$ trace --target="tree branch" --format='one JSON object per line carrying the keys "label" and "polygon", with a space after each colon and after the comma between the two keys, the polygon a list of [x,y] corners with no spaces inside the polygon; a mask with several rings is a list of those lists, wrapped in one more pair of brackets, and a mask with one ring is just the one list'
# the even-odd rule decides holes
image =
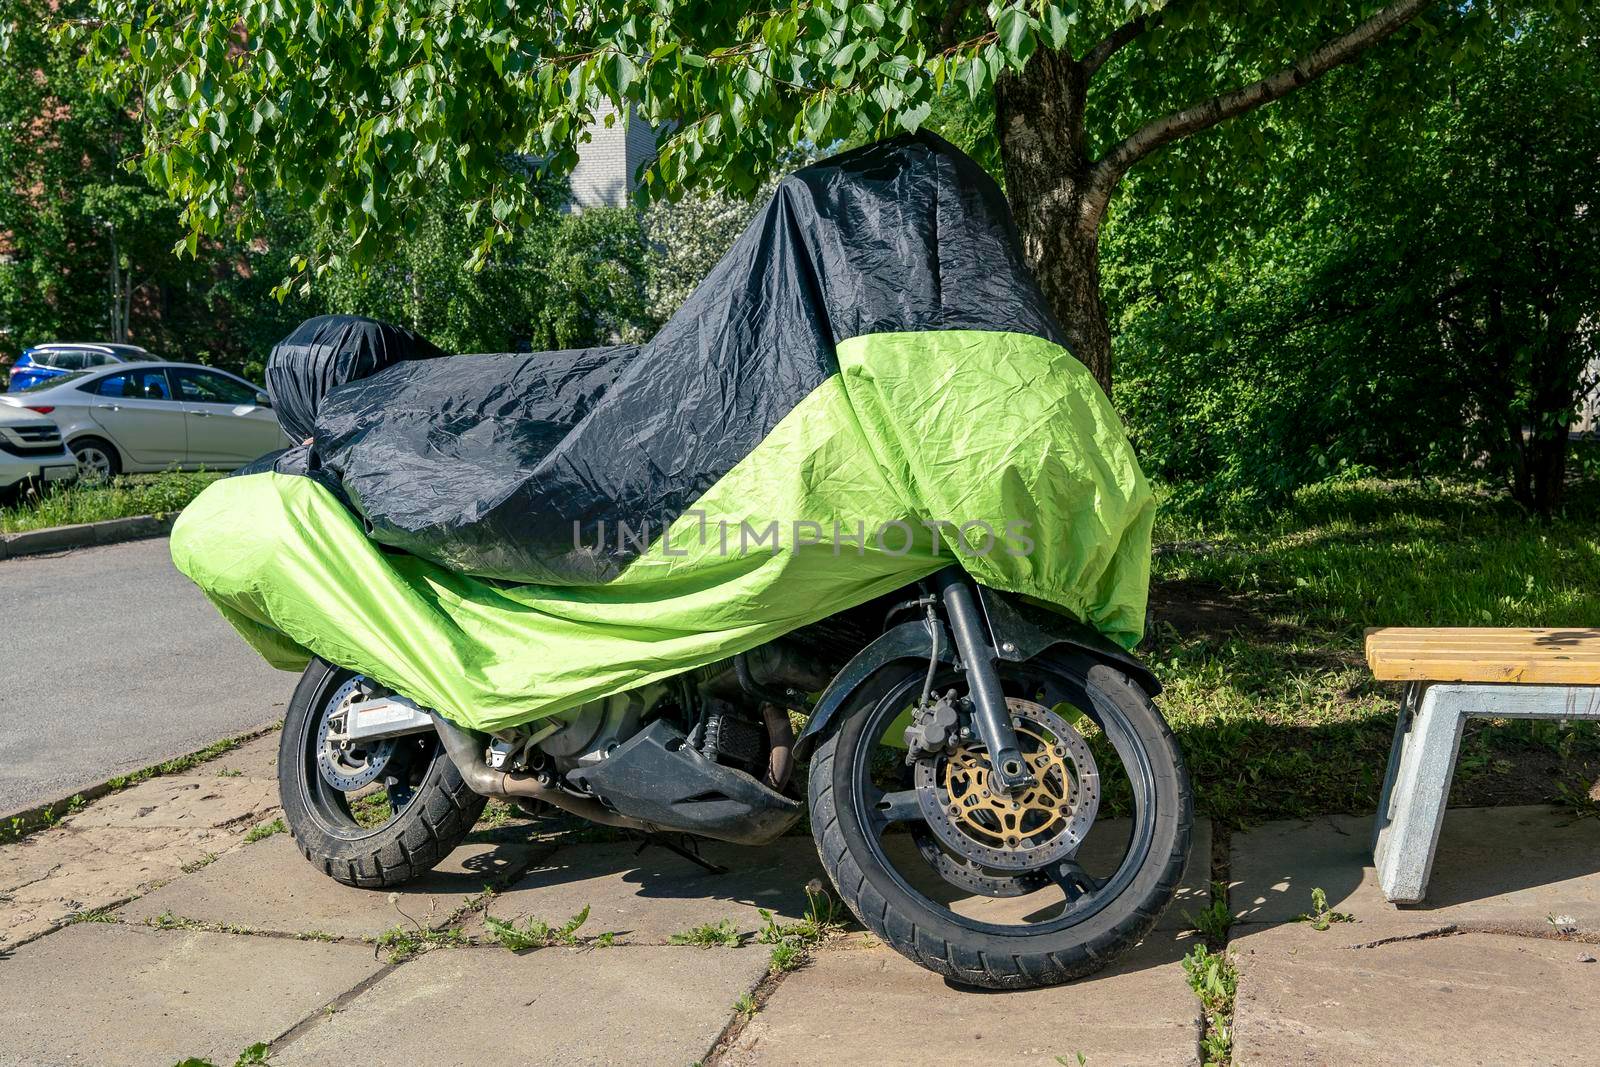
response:
{"label": "tree branch", "polygon": [[1152,25],[1147,16],[1141,15],[1120,26],[1090,49],[1082,61],[1086,74],[1091,76],[1120,49],[1142,34]]}
{"label": "tree branch", "polygon": [[1398,0],[1380,10],[1352,30],[1324,44],[1263,79],[1151,121],[1112,147],[1092,168],[1084,203],[1084,211],[1099,219],[1116,184],[1133,165],[1164,145],[1276,100],[1312,82],[1390,36],[1436,0]]}

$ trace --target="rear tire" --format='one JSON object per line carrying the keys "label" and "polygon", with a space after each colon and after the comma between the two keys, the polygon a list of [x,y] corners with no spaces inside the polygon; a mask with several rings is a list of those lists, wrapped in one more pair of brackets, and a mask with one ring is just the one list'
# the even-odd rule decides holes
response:
{"label": "rear tire", "polygon": [[487,800],[469,789],[435,737],[427,735],[432,751],[425,770],[419,767],[409,800],[382,825],[368,829],[343,818],[326,800],[330,787],[321,780],[316,758],[318,730],[329,702],[355,674],[314,659],[303,675],[288,708],[280,742],[278,769],[280,799],[290,833],[307,859],[342,884],[371,888],[398,886],[429,871],[453,851],[473,828]]}
{"label": "rear tire", "polygon": [[1102,969],[1148,933],[1176,892],[1189,852],[1194,800],[1173,733],[1149,697],[1123,674],[1109,667],[1066,658],[1049,669],[1076,684],[1103,716],[1116,716],[1147,764],[1152,816],[1148,845],[1121,891],[1085,918],[1063,929],[1033,931],[1024,926],[991,926],[969,921],[931,902],[894,871],[853,799],[858,793],[853,779],[862,747],[878,748],[877,736],[867,736],[870,722],[881,718],[879,706],[922,674],[922,667],[890,666],[864,683],[839,711],[837,725],[815,751],[809,777],[811,823],[822,862],[845,904],[881,939],[917,964],[964,985],[995,989],[1028,988],[1062,983]]}
{"label": "rear tire", "polygon": [[70,443],[70,449],[78,461],[81,479],[98,479],[110,480],[122,472],[122,462],[119,452],[110,442],[98,437],[89,436],[76,439]]}

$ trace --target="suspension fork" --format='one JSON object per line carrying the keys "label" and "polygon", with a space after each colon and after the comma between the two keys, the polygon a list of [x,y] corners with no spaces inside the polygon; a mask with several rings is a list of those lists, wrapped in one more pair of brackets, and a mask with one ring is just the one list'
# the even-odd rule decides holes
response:
{"label": "suspension fork", "polygon": [[991,775],[1000,789],[1008,794],[1036,782],[1035,777],[1022,757],[996,666],[996,652],[991,645],[987,627],[970,581],[959,567],[952,566],[935,573],[931,582],[944,607],[973,705],[973,720],[979,737],[990,754]]}

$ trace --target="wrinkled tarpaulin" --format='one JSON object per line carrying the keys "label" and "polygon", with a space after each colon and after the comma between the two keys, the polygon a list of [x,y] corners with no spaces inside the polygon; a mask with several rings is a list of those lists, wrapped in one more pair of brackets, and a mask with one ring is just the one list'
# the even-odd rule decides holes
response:
{"label": "wrinkled tarpaulin", "polygon": [[504,728],[733,654],[911,582],[957,558],[979,582],[1049,602],[1129,647],[1141,636],[1154,504],[1115,413],[1086,369],[1070,355],[1027,269],[1000,190],[972,161],[938,138],[923,133],[870,146],[795,172],[684,306],[647,345],[538,354],[498,354],[406,361],[331,390],[316,416],[311,479],[266,472],[214,483],[184,512],[173,534],[173,558],[272,663],[294,669],[311,653],[366,674],[472,728]]}

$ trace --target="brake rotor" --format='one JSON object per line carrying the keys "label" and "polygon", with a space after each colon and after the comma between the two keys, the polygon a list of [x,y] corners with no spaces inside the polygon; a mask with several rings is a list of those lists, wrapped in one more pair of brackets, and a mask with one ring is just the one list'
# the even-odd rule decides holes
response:
{"label": "brake rotor", "polygon": [[[1087,742],[1070,724],[1042,705],[1017,698],[1006,699],[1022,756],[1036,781],[1011,795],[994,787],[987,749],[976,739],[957,741],[939,754],[916,761],[914,772],[918,801],[929,829],[955,856],[991,871],[1031,871],[1073,854],[1081,844],[1097,814],[1100,792],[1098,772]],[[994,876],[955,864],[963,885],[970,879],[980,884]]]}
{"label": "brake rotor", "polygon": [[317,748],[318,771],[326,782],[342,792],[350,792],[373,782],[383,773],[396,749],[397,738],[353,742],[344,737],[350,704],[365,698],[358,676],[347,682],[330,698],[318,729]]}

